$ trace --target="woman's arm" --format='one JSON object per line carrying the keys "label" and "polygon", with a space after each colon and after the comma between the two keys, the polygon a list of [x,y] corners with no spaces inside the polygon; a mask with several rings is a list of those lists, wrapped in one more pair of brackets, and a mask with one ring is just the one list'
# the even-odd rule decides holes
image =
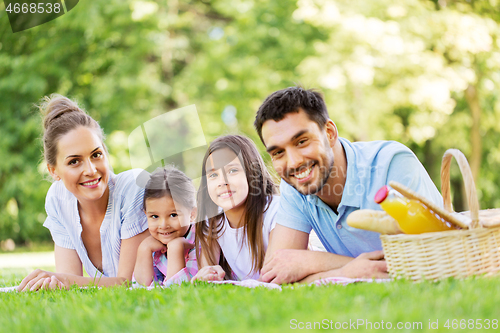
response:
{"label": "woman's arm", "polygon": [[42,289],[55,289],[64,288],[68,289],[70,285],[68,280],[64,279],[64,274],[71,275],[76,275],[83,276],[82,264],[76,250],[68,249],[55,245],[54,251],[56,268],[56,273],[37,269],[24,278],[18,288],[18,291],[26,291]]}
{"label": "woman's arm", "polygon": [[[47,289],[59,288],[63,287],[67,289],[74,284],[81,286],[93,285],[100,286],[109,286],[120,285],[131,279],[137,253],[137,248],[142,240],[149,235],[148,229],[142,233],[128,239],[122,239],[118,273],[117,277],[83,277],[82,265],[76,250],[66,249],[55,245],[56,273],[37,269],[24,278],[18,288],[18,291],[34,291],[42,288]],[[51,278],[55,278],[59,283],[50,283]]]}
{"label": "woman's arm", "polygon": [[[65,278],[66,275],[83,276],[82,264],[76,250],[64,248],[57,245],[55,245],[54,250],[56,269],[56,273],[37,269],[24,278],[18,288],[18,291],[24,291],[37,290],[41,288],[43,289],[70,288],[70,280]],[[58,282],[56,284],[52,283],[54,279]]]}
{"label": "woman's arm", "polygon": [[83,276],[82,264],[76,250],[64,248],[57,245],[55,245],[54,249],[56,272],[59,273],[68,274],[80,276]]}
{"label": "woman's arm", "polygon": [[117,277],[125,278],[127,281],[131,281],[135,266],[138,253],[138,249],[142,242],[146,240],[150,235],[149,230],[145,230],[145,231],[130,238],[121,240],[120,256],[119,260]]}

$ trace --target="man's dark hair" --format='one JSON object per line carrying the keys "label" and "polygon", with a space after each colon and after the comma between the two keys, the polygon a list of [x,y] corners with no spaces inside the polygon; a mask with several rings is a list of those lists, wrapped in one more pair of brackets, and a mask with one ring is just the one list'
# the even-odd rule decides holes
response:
{"label": "man's dark hair", "polygon": [[309,119],[317,123],[320,128],[323,128],[329,118],[328,112],[325,103],[321,94],[313,89],[306,90],[301,87],[291,87],[277,91],[268,96],[260,107],[257,113],[254,125],[261,140],[265,144],[262,135],[262,127],[265,121],[269,120],[280,121],[289,113],[298,112],[302,109],[308,115]]}

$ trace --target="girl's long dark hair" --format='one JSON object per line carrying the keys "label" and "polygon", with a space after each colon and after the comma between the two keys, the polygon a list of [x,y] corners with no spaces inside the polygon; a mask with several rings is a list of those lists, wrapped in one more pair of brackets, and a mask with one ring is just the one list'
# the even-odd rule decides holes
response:
{"label": "girl's long dark hair", "polygon": [[[206,173],[206,164],[210,155],[219,149],[228,149],[235,153],[244,169],[249,190],[245,205],[243,237],[248,243],[252,259],[252,271],[259,272],[263,265],[265,254],[263,238],[263,215],[272,200],[272,195],[277,193],[277,189],[254,143],[249,139],[240,135],[227,135],[215,139],[210,145],[204,157],[202,167],[202,177],[197,197],[198,209],[197,221],[201,221],[196,228],[195,246],[197,258],[203,255],[209,265],[221,265],[225,272],[227,280],[232,278],[232,272],[221,250],[220,257],[216,258],[215,251],[218,239],[223,232],[223,218],[224,214],[220,209],[211,199],[208,192]],[[198,265],[201,269],[201,260],[198,260]]]}

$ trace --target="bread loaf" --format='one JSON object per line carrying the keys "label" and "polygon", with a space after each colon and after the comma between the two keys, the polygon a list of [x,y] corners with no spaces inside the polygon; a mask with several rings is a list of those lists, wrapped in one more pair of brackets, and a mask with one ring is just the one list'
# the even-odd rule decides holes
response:
{"label": "bread loaf", "polygon": [[[497,209],[490,209],[480,210],[478,216],[480,223],[483,227],[490,228],[496,227],[500,226],[500,209],[496,208]],[[471,223],[471,216],[470,211],[465,211],[467,212],[453,213],[451,214],[455,216],[460,216],[461,218],[465,218],[467,226]]]}
{"label": "bread loaf", "polygon": [[349,226],[361,229],[378,232],[378,233],[390,235],[395,234],[400,234],[404,232],[399,228],[399,225],[396,220],[383,211],[372,210],[366,209],[358,210],[350,214],[347,218],[347,223]]}

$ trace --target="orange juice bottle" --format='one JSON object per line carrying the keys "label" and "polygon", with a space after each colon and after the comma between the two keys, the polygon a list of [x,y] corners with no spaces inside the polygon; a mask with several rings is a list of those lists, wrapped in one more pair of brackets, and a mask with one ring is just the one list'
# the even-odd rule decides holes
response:
{"label": "orange juice bottle", "polygon": [[375,202],[379,203],[383,210],[384,210],[397,221],[402,231],[407,234],[419,234],[428,232],[432,232],[454,230],[447,222],[437,215],[424,204],[417,200],[409,199],[401,195],[394,190],[389,190],[388,186],[384,186],[375,194]]}

